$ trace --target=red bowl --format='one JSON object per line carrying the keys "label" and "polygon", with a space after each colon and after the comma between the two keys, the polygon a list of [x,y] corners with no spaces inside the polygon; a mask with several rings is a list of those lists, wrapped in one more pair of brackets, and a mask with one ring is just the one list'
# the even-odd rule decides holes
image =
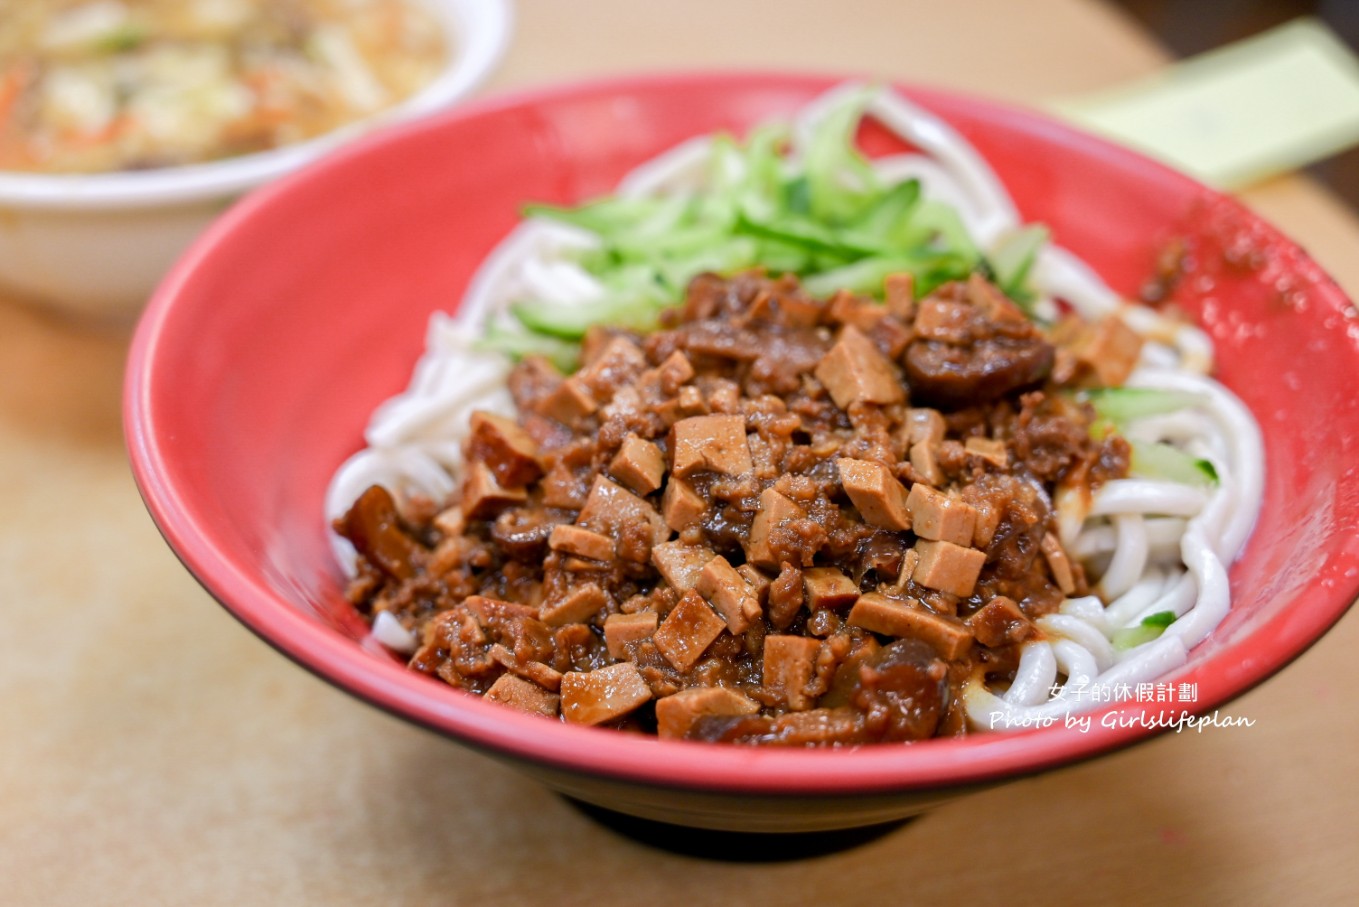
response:
{"label": "red bowl", "polygon": [[[837,751],[759,749],[676,742],[550,722],[483,701],[408,671],[365,639],[365,624],[345,601],[322,515],[323,490],[338,464],[361,445],[361,431],[375,405],[406,386],[431,311],[453,309],[478,262],[510,228],[525,201],[571,202],[608,190],[632,166],[688,137],[791,113],[833,83],[827,78],[773,74],[706,74],[606,81],[499,98],[374,138],[251,197],[231,211],[178,263],[145,312],[131,351],[125,398],[126,430],[134,472],[150,512],[174,550],[210,593],[255,633],[302,666],[373,705],[515,763],[560,792],[637,816],[709,828],[792,831],[852,827],[902,817],[976,787],[1086,759],[1151,737],[1185,710],[1184,703],[1129,702],[1095,714],[1089,731],[1061,727]],[[1209,713],[1281,669],[1339,620],[1359,588],[1359,401],[1359,322],[1343,293],[1300,249],[1237,203],[1135,154],[1027,112],[933,91],[906,89],[908,95],[953,123],[992,163],[1027,218],[1049,224],[1057,240],[1091,263],[1118,291],[1136,293],[1164,243],[1177,236],[1188,241],[1197,267],[1177,297],[1215,338],[1222,378],[1254,412],[1264,432],[1268,470],[1260,528],[1231,572],[1234,609],[1173,680],[1195,685],[1194,712]]]}

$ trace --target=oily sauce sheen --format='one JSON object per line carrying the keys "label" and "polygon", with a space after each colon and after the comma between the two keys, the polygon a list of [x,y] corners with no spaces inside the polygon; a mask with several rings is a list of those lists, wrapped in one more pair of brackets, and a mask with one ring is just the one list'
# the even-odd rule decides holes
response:
{"label": "oily sauce sheen", "polygon": [[462,690],[553,719],[705,741],[773,745],[849,745],[966,733],[960,690],[971,679],[1003,686],[1016,669],[1021,644],[1039,635],[1034,623],[1070,596],[1090,593],[1082,571],[1057,542],[1052,500],[1059,487],[1085,492],[1128,471],[1127,442],[1093,427],[1094,413],[1073,394],[1081,385],[1118,382],[1139,352],[1121,324],[1063,322],[1042,330],[980,275],[915,300],[908,276],[889,277],[882,302],[844,292],[826,300],[807,296],[794,279],[750,273],[728,278],[701,274],[661,329],[646,336],[599,327],[586,336],[580,371],[566,377],[542,359],[526,358],[509,379],[518,416],[474,415],[460,495],[454,502],[418,502],[401,513],[387,489],[371,487],[335,526],[360,553],[349,597],[370,619],[385,611],[420,638],[409,666]]}

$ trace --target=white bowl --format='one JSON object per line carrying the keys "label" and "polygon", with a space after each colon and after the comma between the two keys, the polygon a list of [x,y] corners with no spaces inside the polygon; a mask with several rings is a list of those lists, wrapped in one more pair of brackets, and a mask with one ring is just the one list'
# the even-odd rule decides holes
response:
{"label": "white bowl", "polygon": [[422,116],[452,105],[484,81],[505,51],[512,20],[510,0],[423,0],[448,31],[453,50],[447,68],[430,84],[404,102],[370,118],[305,142],[215,162],[144,171],[78,175],[47,175],[0,171],[0,295],[28,298],[74,314],[109,322],[135,316],[175,259],[206,226],[244,192],[313,161],[345,141],[381,125]]}

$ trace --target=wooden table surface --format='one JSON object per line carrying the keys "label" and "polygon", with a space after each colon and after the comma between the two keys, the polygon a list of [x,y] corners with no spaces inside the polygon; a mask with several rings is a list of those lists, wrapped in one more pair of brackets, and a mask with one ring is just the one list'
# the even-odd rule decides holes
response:
{"label": "wooden table surface", "polygon": [[[1343,699],[1359,678],[1349,654],[1359,648],[1359,615],[1352,615],[1280,676],[1227,708],[1255,726],[1160,738],[1136,749],[956,801],[854,851],[783,865],[711,864],[658,852],[604,830],[511,769],[359,704],[277,656],[220,610],[174,559],[142,508],[126,464],[118,412],[126,334],[92,331],[0,299],[0,740],[0,903],[12,905],[119,904],[780,904],[871,903],[1342,904],[1359,891],[1359,726]],[[903,0],[520,1],[516,38],[491,92],[608,72],[731,66],[873,73],[1030,103],[1113,84],[1154,70],[1165,58],[1152,42],[1107,7],[1077,0],[914,2]],[[1249,191],[1245,199],[1301,241],[1353,292],[1359,291],[1359,221],[1311,184],[1289,178]]]}

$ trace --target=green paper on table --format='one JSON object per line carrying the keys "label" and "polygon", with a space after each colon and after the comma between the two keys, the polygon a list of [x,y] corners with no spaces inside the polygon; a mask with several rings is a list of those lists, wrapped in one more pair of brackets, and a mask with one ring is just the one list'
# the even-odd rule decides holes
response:
{"label": "green paper on table", "polygon": [[1146,80],[1108,92],[1053,104],[1055,111],[1082,126],[1139,149],[1210,184],[1224,188],[1234,188],[1317,161],[1359,142],[1359,60],[1332,32],[1315,20],[1300,19],[1262,34],[1181,62]]}

